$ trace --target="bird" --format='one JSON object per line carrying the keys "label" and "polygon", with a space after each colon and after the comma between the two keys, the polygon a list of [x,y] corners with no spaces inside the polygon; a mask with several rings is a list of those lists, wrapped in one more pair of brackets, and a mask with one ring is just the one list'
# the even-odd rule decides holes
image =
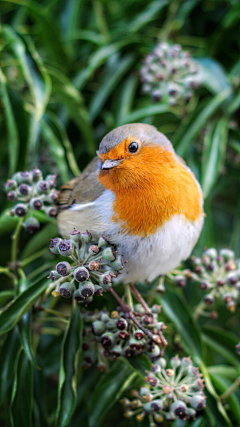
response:
{"label": "bird", "polygon": [[151,282],[159,276],[164,275],[178,266],[181,262],[189,257],[200,235],[204,221],[204,214],[202,190],[192,171],[176,153],[171,143],[166,136],[151,125],[142,123],[134,123],[120,126],[109,132],[101,141],[97,155],[86,168],[81,175],[77,176],[61,188],[59,198],[59,212],[57,220],[59,230],[64,238],[69,238],[69,233],[75,228],[89,231],[96,240],[102,235],[112,244],[116,245],[118,253],[122,255],[126,263],[120,275],[115,279],[115,283],[136,283],[144,281]]}

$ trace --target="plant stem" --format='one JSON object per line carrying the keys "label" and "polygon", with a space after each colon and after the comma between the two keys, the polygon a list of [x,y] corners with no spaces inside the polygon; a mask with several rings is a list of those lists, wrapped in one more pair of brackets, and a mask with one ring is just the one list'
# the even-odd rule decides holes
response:
{"label": "plant stem", "polygon": [[152,305],[155,295],[157,287],[161,284],[163,285],[164,283],[164,276],[160,276],[160,277],[156,279],[150,292],[149,291],[148,301],[147,299],[148,305]]}
{"label": "plant stem", "polygon": [[12,243],[11,260],[12,264],[15,265],[17,259],[18,241],[20,232],[24,219],[25,218],[20,218],[18,222],[14,233],[12,237]]}
{"label": "plant stem", "polygon": [[206,307],[206,305],[204,301],[201,301],[196,307],[193,313],[193,316],[194,320],[197,320],[198,318],[204,310]]}
{"label": "plant stem", "polygon": [[240,377],[238,377],[232,385],[220,396],[220,399],[223,400],[227,399],[239,386],[240,384]]}
{"label": "plant stem", "polygon": [[46,248],[44,248],[30,256],[25,259],[26,260],[21,261],[21,266],[24,267],[36,259],[39,258],[46,253],[47,253],[47,252]]}
{"label": "plant stem", "polygon": [[14,275],[11,273],[7,267],[0,267],[0,275],[1,273],[6,275],[14,281],[15,279]]}
{"label": "plant stem", "polygon": [[138,301],[143,307],[145,309],[146,313],[152,314],[151,313],[151,311],[148,305],[142,297],[140,293],[138,291],[133,284],[129,284],[129,286],[131,289],[131,290]]}
{"label": "plant stem", "polygon": [[127,283],[126,288],[127,303],[128,305],[131,309],[132,311],[133,309],[133,303],[131,291],[130,287]]}

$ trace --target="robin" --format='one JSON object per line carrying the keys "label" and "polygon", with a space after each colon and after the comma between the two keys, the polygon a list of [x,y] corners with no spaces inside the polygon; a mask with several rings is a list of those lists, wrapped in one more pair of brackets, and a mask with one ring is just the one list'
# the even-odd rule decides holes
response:
{"label": "robin", "polygon": [[97,154],[81,175],[75,178],[62,187],[59,199],[60,211],[58,218],[58,226],[61,233],[65,238],[69,238],[69,234],[74,227],[83,230],[87,230],[95,237],[104,236],[112,243],[116,244],[118,251],[128,263],[116,281],[124,283],[137,282],[145,280],[151,281],[160,275],[166,274],[189,256],[199,237],[204,220],[202,191],[199,184],[191,171],[184,162],[175,152],[169,140],[152,125],[137,123],[121,126],[113,130],[102,139]]}

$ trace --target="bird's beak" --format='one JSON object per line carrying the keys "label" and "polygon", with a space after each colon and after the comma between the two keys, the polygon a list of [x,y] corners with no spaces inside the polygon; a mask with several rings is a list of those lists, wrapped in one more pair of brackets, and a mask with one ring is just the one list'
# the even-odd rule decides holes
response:
{"label": "bird's beak", "polygon": [[105,161],[102,165],[102,169],[109,169],[113,168],[117,166],[121,163],[123,159],[113,160],[115,159],[109,159]]}

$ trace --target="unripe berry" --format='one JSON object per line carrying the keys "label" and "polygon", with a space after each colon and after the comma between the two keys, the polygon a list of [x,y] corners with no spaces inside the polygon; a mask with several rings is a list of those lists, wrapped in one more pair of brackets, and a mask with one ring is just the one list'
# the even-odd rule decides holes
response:
{"label": "unripe berry", "polygon": [[174,284],[178,287],[184,287],[186,284],[186,277],[182,275],[179,275],[175,277],[174,280]]}
{"label": "unripe berry", "polygon": [[53,239],[51,239],[50,243],[49,248],[51,251],[52,252],[56,254],[58,253],[58,247],[59,245],[62,240],[61,238],[57,237]]}
{"label": "unripe berry", "polygon": [[31,172],[33,179],[34,182],[39,182],[37,181],[42,180],[42,173],[40,169],[36,168],[34,168]]}
{"label": "unripe berry", "polygon": [[85,298],[89,298],[90,297],[94,294],[95,290],[94,286],[92,282],[85,282],[85,284],[79,288],[82,296]]}
{"label": "unripe berry", "polygon": [[170,360],[170,364],[173,369],[175,369],[181,365],[181,360],[176,354],[176,356],[171,358]]}
{"label": "unripe berry", "polygon": [[101,295],[102,297],[103,290],[102,286],[98,285],[95,284],[94,287],[95,288],[94,295],[97,296]]}
{"label": "unripe berry", "polygon": [[158,412],[163,409],[163,401],[161,399],[157,399],[151,402],[151,408],[154,412]]}
{"label": "unripe berry", "polygon": [[207,294],[204,298],[204,302],[208,305],[209,305],[213,304],[214,300],[214,298],[210,293],[208,296]]}
{"label": "unripe berry", "polygon": [[224,248],[220,250],[219,253],[224,259],[226,261],[231,260],[229,259],[234,259],[235,255],[233,251],[227,248]]}
{"label": "unripe berry", "polygon": [[92,235],[87,231],[81,234],[81,238],[83,241],[83,242],[87,244],[90,243],[91,239],[92,241]]}
{"label": "unripe berry", "polygon": [[11,190],[15,190],[17,187],[17,182],[13,179],[9,180],[5,183],[5,191],[7,192]]}
{"label": "unripe berry", "polygon": [[27,231],[32,234],[38,231],[40,227],[40,224],[38,220],[32,217],[29,217],[24,223],[24,227],[26,230]]}
{"label": "unripe berry", "polygon": [[15,201],[17,198],[17,193],[14,191],[10,191],[9,193],[8,191],[7,197],[9,201]]}
{"label": "unripe berry", "polygon": [[74,299],[78,302],[84,302],[85,298],[81,295],[80,290],[81,289],[77,289],[74,293]]}
{"label": "unripe berry", "polygon": [[65,298],[71,298],[75,289],[74,284],[70,282],[63,283],[60,287],[59,291],[61,296]]}
{"label": "unripe berry", "polygon": [[191,399],[190,404],[194,409],[198,410],[202,410],[206,405],[206,401],[205,397],[199,394],[200,395],[194,395]]}
{"label": "unripe berry", "polygon": [[73,231],[70,232],[70,238],[73,243],[79,243],[80,241],[80,231],[74,228]]}
{"label": "unripe berry", "polygon": [[53,218],[57,216],[57,209],[55,207],[49,206],[51,207],[47,207],[43,210],[45,210],[46,215],[48,215],[48,216]]}
{"label": "unripe berry", "polygon": [[20,172],[18,175],[18,182],[20,183],[31,184],[33,179],[32,174],[30,172],[24,171],[25,172]]}
{"label": "unripe berry", "polygon": [[49,275],[49,278],[53,281],[57,280],[60,276],[61,277],[56,270],[52,270]]}
{"label": "unripe berry", "polygon": [[141,330],[139,329],[135,331],[134,334],[134,338],[137,340],[142,340],[144,337],[144,332]]}
{"label": "unripe berry", "polygon": [[212,261],[213,260],[217,259],[218,253],[216,249],[214,248],[210,248],[204,251],[204,255],[209,257]]}
{"label": "unripe berry", "polygon": [[97,245],[91,245],[89,249],[89,254],[94,255],[96,255],[99,251],[99,249]]}
{"label": "unripe berry", "polygon": [[123,269],[124,268],[123,257],[122,255],[117,255],[115,260],[111,262],[111,268],[116,271],[119,271]]}
{"label": "unripe berry", "polygon": [[115,358],[119,357],[120,355],[121,357],[122,351],[122,347],[119,345],[117,345],[113,347],[111,353],[114,357]]}
{"label": "unripe berry", "polygon": [[50,187],[48,182],[44,180],[42,180],[37,183],[36,187],[38,194],[47,194],[49,191]]}
{"label": "unripe berry", "polygon": [[20,203],[16,205],[14,209],[14,212],[17,216],[22,217],[26,216],[27,215],[27,211],[28,211],[27,205],[23,204],[24,203]]}
{"label": "unripe berry", "polygon": [[101,236],[98,241],[98,245],[96,245],[100,248],[105,246],[109,244],[108,240],[103,236]]}
{"label": "unripe berry", "polygon": [[71,270],[71,266],[68,262],[62,261],[64,262],[59,262],[56,267],[56,269],[59,275],[62,276],[68,276],[70,274]]}
{"label": "unripe berry", "polygon": [[32,198],[30,202],[30,207],[35,210],[41,210],[43,206],[43,202],[40,198],[36,197],[34,198]]}
{"label": "unripe berry", "polygon": [[128,323],[126,319],[122,318],[121,318],[117,320],[116,325],[118,329],[123,330],[127,329],[128,325]]}
{"label": "unripe berry", "polygon": [[92,324],[92,331],[94,335],[99,336],[103,334],[106,330],[106,326],[104,322],[97,320],[99,321],[94,321]]}
{"label": "unripe berry", "polygon": [[102,256],[105,260],[110,261],[111,261],[115,260],[116,256],[116,253],[114,249],[112,248],[114,247],[109,247],[105,248],[102,252]]}
{"label": "unripe berry", "polygon": [[58,251],[60,254],[60,255],[68,257],[69,256],[73,255],[74,251],[74,247],[73,243],[69,240],[63,240],[59,243],[58,247]]}
{"label": "unripe berry", "polygon": [[84,267],[79,267],[74,270],[74,276],[75,280],[76,280],[81,283],[87,281],[89,278],[89,271]]}
{"label": "unripe berry", "polygon": [[238,276],[237,272],[233,271],[234,272],[229,272],[227,275],[227,282],[230,286],[234,286],[238,281]]}
{"label": "unripe berry", "polygon": [[182,401],[180,400],[178,400],[174,402],[171,407],[172,412],[181,419],[185,417],[187,412],[187,408],[186,404]]}
{"label": "unripe berry", "polygon": [[26,184],[21,184],[18,189],[19,193],[23,196],[25,196],[29,195],[30,191],[30,187]]}
{"label": "unripe berry", "polygon": [[101,337],[101,343],[103,347],[108,349],[109,348],[113,345],[114,341],[114,336],[111,332],[108,332],[104,333]]}

